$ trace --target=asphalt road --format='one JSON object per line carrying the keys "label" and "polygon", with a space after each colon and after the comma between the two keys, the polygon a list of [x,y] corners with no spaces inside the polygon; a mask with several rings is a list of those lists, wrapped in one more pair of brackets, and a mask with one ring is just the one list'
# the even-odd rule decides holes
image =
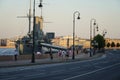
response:
{"label": "asphalt road", "polygon": [[109,51],[106,51],[106,54],[99,58],[91,60],[83,61],[64,63],[51,64],[41,65],[21,67],[7,68],[1,68],[0,71],[0,80],[120,80],[120,50],[114,50]]}

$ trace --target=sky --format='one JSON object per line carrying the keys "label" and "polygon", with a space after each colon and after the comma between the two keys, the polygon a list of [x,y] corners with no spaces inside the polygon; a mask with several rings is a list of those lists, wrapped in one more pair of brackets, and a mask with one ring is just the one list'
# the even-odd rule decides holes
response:
{"label": "sky", "polygon": [[[107,31],[106,38],[115,38],[120,39],[120,0],[43,0],[43,17],[45,22],[51,22],[49,23],[44,23],[44,29],[43,29],[45,33],[48,32],[55,32],[55,36],[72,36],[73,32],[73,14],[75,11],[79,11],[80,13],[80,20],[75,19],[75,35],[79,37],[89,39],[90,33],[90,22],[92,18],[96,19],[96,23],[98,24],[99,30],[96,34],[102,34],[104,30]],[[27,34],[28,30],[28,19],[26,18],[17,18],[17,16],[27,16],[29,8],[29,4],[30,0],[0,0],[0,38],[8,38],[18,36],[23,36]],[[36,0],[36,16],[40,16],[41,15],[40,12],[41,11],[39,7],[38,6],[39,4],[39,0]],[[77,14],[75,14],[75,18],[77,18]],[[33,5],[33,0],[32,1],[32,7]]]}

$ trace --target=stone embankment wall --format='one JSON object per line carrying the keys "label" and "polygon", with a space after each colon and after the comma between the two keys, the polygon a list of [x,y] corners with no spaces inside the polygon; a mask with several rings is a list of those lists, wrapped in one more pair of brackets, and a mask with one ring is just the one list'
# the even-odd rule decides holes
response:
{"label": "stone embankment wall", "polygon": [[[15,56],[13,55],[9,55],[11,56],[0,56],[0,61],[14,61],[15,60]],[[18,55],[17,58],[17,60],[31,60],[32,55]],[[50,55],[48,54],[41,54],[43,55],[36,54],[35,57],[35,59],[41,59],[50,58]],[[57,58],[58,56],[58,54],[53,54],[53,58]]]}

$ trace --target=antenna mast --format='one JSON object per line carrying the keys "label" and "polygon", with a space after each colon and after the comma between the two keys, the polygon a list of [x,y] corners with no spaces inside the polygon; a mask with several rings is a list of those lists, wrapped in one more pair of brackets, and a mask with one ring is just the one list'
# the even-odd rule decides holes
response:
{"label": "antenna mast", "polygon": [[29,18],[29,30],[28,34],[30,34],[31,28],[31,16],[32,18],[31,9],[31,0],[30,1],[30,5],[28,18]]}

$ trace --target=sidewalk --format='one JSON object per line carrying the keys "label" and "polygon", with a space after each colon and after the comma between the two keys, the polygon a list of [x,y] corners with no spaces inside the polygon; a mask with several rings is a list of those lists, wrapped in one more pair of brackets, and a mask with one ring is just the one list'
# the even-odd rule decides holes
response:
{"label": "sidewalk", "polygon": [[51,58],[41,59],[35,59],[35,63],[31,63],[31,60],[25,60],[11,61],[6,61],[0,62],[0,68],[11,67],[25,66],[36,65],[49,64],[57,63],[70,62],[79,61],[83,60],[87,60],[97,58],[103,55],[103,53],[99,53],[93,56],[94,57],[89,57],[89,54],[85,54],[81,53],[82,54],[79,54],[75,56],[75,60],[72,60],[72,57],[70,57],[67,59],[57,58],[53,58],[53,60],[49,59]]}

